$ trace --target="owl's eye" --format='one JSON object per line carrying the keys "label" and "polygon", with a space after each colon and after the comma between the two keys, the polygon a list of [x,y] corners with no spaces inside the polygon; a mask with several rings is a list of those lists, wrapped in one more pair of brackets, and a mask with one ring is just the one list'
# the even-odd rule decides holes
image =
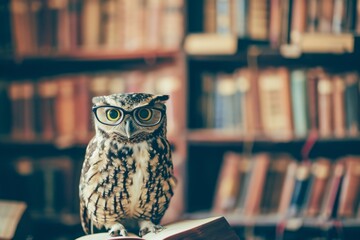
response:
{"label": "owl's eye", "polygon": [[153,126],[159,123],[161,123],[160,122],[162,118],[162,111],[159,109],[153,108],[149,108],[143,107],[145,108],[139,108],[135,110],[134,114],[134,118],[136,122],[140,125],[147,127],[149,126]]}
{"label": "owl's eye", "polygon": [[142,109],[140,109],[137,113],[138,118],[142,121],[149,121],[151,119],[152,115],[152,111],[150,109],[144,108]]}
{"label": "owl's eye", "polygon": [[109,121],[115,122],[119,120],[121,116],[121,112],[117,109],[111,108],[113,109],[108,109],[106,112],[106,116]]}

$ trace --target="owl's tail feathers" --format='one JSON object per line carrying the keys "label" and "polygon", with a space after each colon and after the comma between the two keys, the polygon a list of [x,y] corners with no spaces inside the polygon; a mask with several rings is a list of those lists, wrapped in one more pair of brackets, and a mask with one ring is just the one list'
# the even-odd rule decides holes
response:
{"label": "owl's tail feathers", "polygon": [[92,224],[90,219],[89,218],[87,213],[87,209],[85,205],[81,202],[80,205],[80,215],[81,223],[83,230],[86,234],[89,234],[93,232],[91,231],[90,230],[90,226],[92,229]]}

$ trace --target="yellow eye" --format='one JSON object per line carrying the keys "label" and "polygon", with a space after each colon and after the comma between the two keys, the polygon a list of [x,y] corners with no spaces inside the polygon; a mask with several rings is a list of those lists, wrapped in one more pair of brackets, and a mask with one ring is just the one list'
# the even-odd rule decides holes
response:
{"label": "yellow eye", "polygon": [[108,109],[106,112],[106,116],[109,121],[111,121],[115,122],[119,120],[121,116],[121,112],[117,109],[113,109],[115,108],[111,109]]}
{"label": "yellow eye", "polygon": [[150,109],[144,108],[142,109],[140,109],[137,113],[138,118],[142,121],[149,121],[152,117],[152,111]]}

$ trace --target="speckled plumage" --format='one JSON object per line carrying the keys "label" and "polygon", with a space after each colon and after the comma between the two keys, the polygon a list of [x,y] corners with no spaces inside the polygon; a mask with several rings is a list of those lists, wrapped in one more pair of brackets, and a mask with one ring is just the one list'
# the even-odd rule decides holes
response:
{"label": "speckled plumage", "polygon": [[[80,211],[82,226],[87,234],[92,232],[92,228],[100,229],[105,228],[113,235],[127,235],[126,228],[135,228],[140,229],[140,236],[150,231],[156,231],[160,229],[158,225],[168,206],[175,186],[175,179],[173,175],[170,146],[166,138],[166,113],[159,123],[153,126],[141,126],[134,121],[135,115],[127,114],[117,126],[107,126],[94,117],[96,134],[88,144],[81,174],[79,189],[80,193]],[[149,94],[135,93],[133,94],[116,94],[108,96],[97,97],[93,99],[94,106],[115,106],[127,111],[144,108],[158,108],[166,111],[164,103],[169,96],[157,96]],[[131,131],[134,135],[129,136],[127,131]]]}

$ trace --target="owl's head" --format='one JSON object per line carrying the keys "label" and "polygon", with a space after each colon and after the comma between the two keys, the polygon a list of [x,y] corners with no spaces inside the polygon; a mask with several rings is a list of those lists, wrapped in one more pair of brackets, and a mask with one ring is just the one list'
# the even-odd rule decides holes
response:
{"label": "owl's head", "polygon": [[115,135],[122,140],[132,142],[136,142],[150,138],[156,135],[166,135],[166,107],[164,103],[170,97],[167,95],[155,95],[143,93],[125,93],[123,94],[114,94],[107,96],[94,97],[92,101],[93,103],[93,110],[95,117],[95,126],[97,134]]}

